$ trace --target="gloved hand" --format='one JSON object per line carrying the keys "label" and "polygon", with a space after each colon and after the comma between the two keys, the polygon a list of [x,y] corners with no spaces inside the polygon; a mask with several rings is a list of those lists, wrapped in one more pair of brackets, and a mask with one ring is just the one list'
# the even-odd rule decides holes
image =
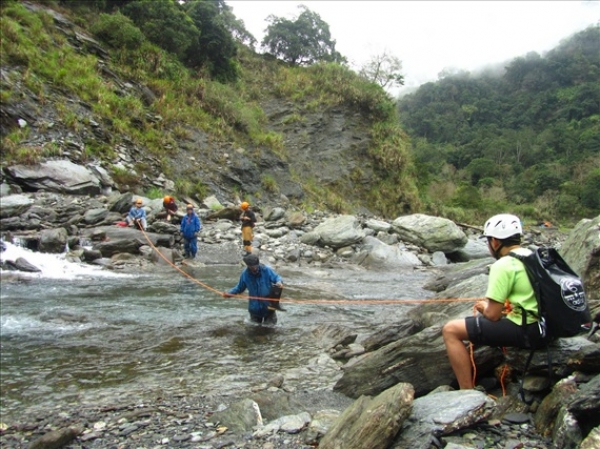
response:
{"label": "gloved hand", "polygon": [[226,292],[223,292],[222,295],[222,297],[227,298],[229,298],[233,296],[233,295]]}

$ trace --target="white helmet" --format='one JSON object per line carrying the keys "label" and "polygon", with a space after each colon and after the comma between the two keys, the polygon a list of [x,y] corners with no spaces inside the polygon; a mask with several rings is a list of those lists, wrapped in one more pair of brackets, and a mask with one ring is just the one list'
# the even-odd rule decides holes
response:
{"label": "white helmet", "polygon": [[493,237],[502,240],[517,234],[521,235],[523,233],[520,219],[516,216],[511,214],[499,214],[488,219],[484,226],[483,236],[488,237]]}

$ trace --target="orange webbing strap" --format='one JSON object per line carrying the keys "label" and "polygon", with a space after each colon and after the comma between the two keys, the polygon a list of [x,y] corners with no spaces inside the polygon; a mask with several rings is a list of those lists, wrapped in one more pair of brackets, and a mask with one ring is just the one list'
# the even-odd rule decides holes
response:
{"label": "orange webbing strap", "polygon": [[[472,366],[472,386],[475,387],[476,381],[477,370],[475,361],[474,356],[474,346],[472,342],[469,342],[469,348],[470,358]],[[475,304],[473,307],[474,316],[478,315],[477,314],[477,310]]]}
{"label": "orange webbing strap", "polygon": [[[503,397],[506,396],[505,378],[509,371],[509,367],[507,363],[504,363],[501,373],[500,378],[500,382],[502,390]],[[502,351],[505,356],[506,356],[507,352],[507,348],[503,346]]]}
{"label": "orange webbing strap", "polygon": [[[370,299],[352,300],[340,299],[336,300],[322,299],[301,299],[281,298],[280,302],[304,304],[347,304],[358,305],[375,304],[379,305],[388,304],[392,304],[397,305],[401,303],[411,303],[415,304],[432,303],[469,302],[477,301],[482,298],[453,298],[419,299]],[[165,255],[160,252],[152,242],[145,231],[139,226],[140,230],[148,243],[165,262],[184,276],[200,286],[223,297],[224,293],[206,284],[187,273],[170,261]],[[228,295],[227,297],[246,300],[251,299],[267,301],[273,301],[273,298],[262,297],[243,295]]]}

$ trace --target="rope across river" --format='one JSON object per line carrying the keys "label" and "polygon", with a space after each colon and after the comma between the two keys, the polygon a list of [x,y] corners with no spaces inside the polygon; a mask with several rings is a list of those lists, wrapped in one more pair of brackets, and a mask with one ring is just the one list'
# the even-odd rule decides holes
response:
{"label": "rope across river", "polygon": [[[280,302],[295,304],[326,304],[331,305],[336,304],[369,305],[367,304],[386,305],[392,304],[397,305],[401,303],[409,304],[438,303],[463,302],[475,302],[483,298],[446,298],[424,299],[406,299],[402,298],[394,299],[363,299],[359,300],[341,299],[295,299],[281,297]],[[207,290],[222,296],[222,292],[194,277],[169,260],[153,243],[143,228],[139,225],[139,230],[141,231],[149,245],[166,263],[188,279]],[[267,301],[272,301],[272,298],[243,295],[228,295],[228,297],[246,300],[251,299]]]}

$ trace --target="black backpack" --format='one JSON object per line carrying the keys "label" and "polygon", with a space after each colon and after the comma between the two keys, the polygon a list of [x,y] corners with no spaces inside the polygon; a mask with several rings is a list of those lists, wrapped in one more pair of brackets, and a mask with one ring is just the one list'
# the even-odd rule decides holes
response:
{"label": "black backpack", "polygon": [[508,254],[518,259],[524,264],[528,277],[534,290],[538,305],[539,316],[537,317],[549,338],[571,337],[584,332],[591,322],[591,317],[588,304],[581,279],[576,274],[562,258],[554,248],[542,247],[535,250],[529,255],[525,256],[512,252]]}

